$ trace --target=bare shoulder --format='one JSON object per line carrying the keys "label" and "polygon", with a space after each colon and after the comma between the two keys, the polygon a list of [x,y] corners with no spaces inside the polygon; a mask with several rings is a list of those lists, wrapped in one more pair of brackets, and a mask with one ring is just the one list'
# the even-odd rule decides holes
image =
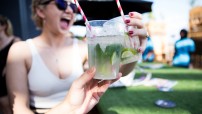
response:
{"label": "bare shoulder", "polygon": [[14,57],[19,59],[19,57],[23,57],[24,59],[25,55],[26,57],[29,52],[28,46],[26,42],[24,41],[17,41],[19,42],[15,42],[11,47],[9,51],[9,54],[11,58],[15,58]]}
{"label": "bare shoulder", "polygon": [[17,42],[11,46],[11,49],[14,50],[18,51],[20,50],[23,51],[21,49],[27,48],[28,46],[26,42],[24,41],[19,41]]}

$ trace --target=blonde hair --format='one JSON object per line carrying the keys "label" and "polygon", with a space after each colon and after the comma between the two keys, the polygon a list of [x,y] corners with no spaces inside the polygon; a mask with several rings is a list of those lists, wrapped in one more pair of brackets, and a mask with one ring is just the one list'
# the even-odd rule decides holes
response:
{"label": "blonde hair", "polygon": [[1,26],[6,26],[5,29],[5,34],[8,36],[12,36],[13,34],[13,29],[12,25],[10,21],[7,17],[0,15],[0,22]]}
{"label": "blonde hair", "polygon": [[36,25],[38,29],[41,29],[43,26],[43,19],[42,18],[38,16],[37,11],[38,8],[42,8],[46,5],[42,5],[42,3],[49,1],[51,0],[32,0],[32,6],[31,4],[32,14],[32,18]]}

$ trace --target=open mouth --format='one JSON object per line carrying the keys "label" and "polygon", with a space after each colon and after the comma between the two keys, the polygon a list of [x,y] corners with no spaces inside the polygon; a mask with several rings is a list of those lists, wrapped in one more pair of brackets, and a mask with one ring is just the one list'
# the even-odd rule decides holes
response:
{"label": "open mouth", "polygon": [[70,21],[69,19],[65,18],[61,18],[60,23],[62,29],[68,29]]}

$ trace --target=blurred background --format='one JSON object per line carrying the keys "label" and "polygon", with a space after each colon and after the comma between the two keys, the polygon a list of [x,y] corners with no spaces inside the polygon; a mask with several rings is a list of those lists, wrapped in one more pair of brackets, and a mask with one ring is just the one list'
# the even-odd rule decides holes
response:
{"label": "blurred background", "polygon": [[[189,35],[195,42],[196,50],[192,56],[194,67],[201,68],[202,66],[201,61],[202,63],[202,49],[200,45],[202,37],[202,0],[177,0],[173,1],[167,0],[120,0],[125,14],[131,11],[135,11],[139,12],[143,14],[143,20],[152,40],[154,44],[155,61],[165,62],[169,64],[172,62],[172,58],[174,53],[174,44],[180,37],[179,33],[182,28],[189,30]],[[0,0],[0,14],[7,16],[11,21],[13,25],[14,29],[14,34],[20,37],[24,40],[34,37],[40,33],[36,28],[31,18],[31,10],[30,8],[31,0],[17,0],[13,1],[9,0]],[[120,15],[117,9],[116,5],[115,0],[79,0],[80,4],[84,11],[88,19],[88,20],[97,19],[109,19]],[[74,32],[77,37],[82,38],[85,34],[84,23],[81,16],[78,12],[75,24],[76,26],[72,28],[72,32]],[[80,31],[79,33],[75,33],[75,31]]]}
{"label": "blurred background", "polygon": [[[94,114],[201,114],[202,110],[202,36],[202,0],[120,0],[123,10],[126,15],[131,11],[137,11],[143,15],[143,21],[149,34],[152,47],[153,59],[150,61],[140,61],[141,65],[137,68],[136,67],[133,74],[132,72],[132,82],[127,79],[122,83],[121,88],[115,88],[109,89],[103,97],[93,113]],[[40,33],[36,28],[31,18],[31,7],[30,9],[31,0],[0,0],[0,14],[8,17],[11,21],[13,25],[15,35],[20,37],[23,40],[34,37]],[[120,15],[116,5],[115,0],[80,0],[79,2],[86,15],[88,20],[99,19],[109,19]],[[195,50],[190,53],[192,66],[188,68],[184,68],[172,66],[174,56],[176,49],[176,42],[181,39],[180,31],[185,28],[188,32],[188,38],[192,39],[195,45]],[[71,28],[71,32],[74,37],[84,41],[86,32],[82,17],[79,13],[76,14],[75,25]],[[177,103],[171,109],[155,105],[156,101],[160,99],[168,99]],[[162,90],[158,84],[167,84],[166,90]],[[151,85],[155,81],[151,79],[155,79],[157,85]],[[142,83],[137,84],[138,81],[142,81]],[[166,102],[167,104],[173,102]]]}

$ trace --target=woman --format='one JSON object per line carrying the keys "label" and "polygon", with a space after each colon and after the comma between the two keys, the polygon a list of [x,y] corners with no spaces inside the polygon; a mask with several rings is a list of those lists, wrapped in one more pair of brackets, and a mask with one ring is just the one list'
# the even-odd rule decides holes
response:
{"label": "woman", "polygon": [[[108,86],[116,80],[98,82],[98,80],[93,80],[92,78],[95,74],[96,69],[92,68],[83,73],[82,63],[85,59],[87,54],[87,49],[86,44],[71,38],[68,38],[66,34],[68,32],[74,21],[76,6],[69,0],[32,0],[32,8],[33,18],[37,26],[42,31],[40,35],[32,39],[30,39],[24,42],[20,42],[12,46],[9,55],[7,63],[8,67],[7,74],[8,72],[7,79],[11,105],[12,105],[12,109],[15,114],[21,114],[22,112],[27,114],[40,113],[54,114],[79,113],[79,114],[86,113],[92,109],[98,102],[103,93],[107,90]],[[127,25],[138,26],[137,34],[131,30],[130,35],[139,35],[144,41],[146,34],[146,32],[141,21],[141,15],[132,11],[131,18],[126,21]],[[18,52],[23,50],[23,54]]]}
{"label": "woman", "polygon": [[15,42],[20,40],[21,39],[13,35],[13,32],[12,25],[9,19],[1,15],[0,16],[0,111],[4,112],[2,113],[5,114],[11,114],[11,109],[10,111],[9,105],[7,93],[6,83],[5,76],[6,75],[5,71],[7,58],[9,49],[10,49],[11,45]]}

